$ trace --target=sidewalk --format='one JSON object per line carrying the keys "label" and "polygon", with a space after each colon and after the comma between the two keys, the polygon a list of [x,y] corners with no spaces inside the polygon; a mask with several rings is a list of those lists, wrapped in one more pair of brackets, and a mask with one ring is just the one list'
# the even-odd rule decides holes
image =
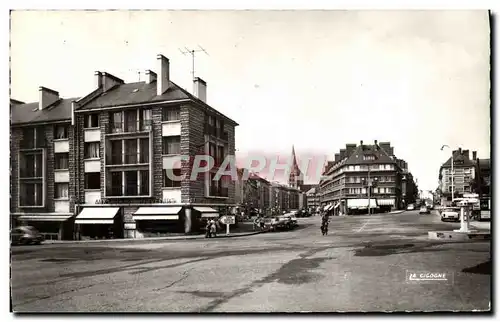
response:
{"label": "sidewalk", "polygon": [[397,214],[405,212],[405,210],[396,210],[398,211],[393,211],[389,213],[391,214]]}
{"label": "sidewalk", "polygon": [[470,227],[471,227],[482,230],[491,230],[491,222],[489,221],[481,221],[483,222],[476,221],[472,221],[469,223]]}
{"label": "sidewalk", "polygon": [[[204,234],[199,234],[195,235],[179,235],[163,237],[132,238],[112,239],[88,240],[47,240],[42,243],[44,244],[71,244],[94,243],[108,243],[131,242],[149,242],[165,240],[192,240],[207,239]],[[225,229],[224,231],[220,230],[215,238],[215,239],[232,238],[250,236],[268,232],[259,230],[255,231],[235,232],[230,232],[229,236],[225,234]],[[233,230],[237,230],[236,228]]]}

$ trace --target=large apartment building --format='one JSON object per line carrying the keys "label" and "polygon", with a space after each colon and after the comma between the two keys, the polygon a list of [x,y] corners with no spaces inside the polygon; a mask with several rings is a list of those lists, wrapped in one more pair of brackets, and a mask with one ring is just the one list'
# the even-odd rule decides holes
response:
{"label": "large apartment building", "polygon": [[[402,208],[405,203],[403,196],[402,183],[404,176],[406,164],[403,160],[397,159],[394,154],[394,149],[389,142],[379,142],[375,141],[373,145],[365,144],[361,140],[359,145],[353,144],[348,144],[335,155],[335,160],[327,165],[326,171],[323,175],[327,178],[320,182],[318,190],[323,209],[337,215],[342,214],[353,214],[367,211],[368,207],[384,212],[389,210]],[[367,191],[371,186],[371,192]]]}
{"label": "large apartment building", "polygon": [[[194,96],[171,81],[169,60],[161,54],[157,56],[157,74],[152,71],[146,71],[146,81],[126,83],[121,79],[105,72],[95,72],[95,90],[72,103],[70,99],[61,101],[67,127],[68,163],[67,177],[69,206],[66,213],[74,217],[74,224],[69,224],[75,231],[76,238],[105,238],[114,237],[137,238],[173,232],[189,233],[198,230],[207,218],[229,213],[234,205],[234,183],[227,175],[217,179],[216,172],[227,157],[234,157],[235,147],[235,128],[238,124],[206,103],[207,84],[200,78],[194,79],[195,91]],[[56,168],[58,150],[51,147],[51,138],[60,132],[51,124],[40,131],[46,134],[44,148],[34,147],[43,155],[37,157],[45,168],[53,162]],[[199,162],[198,155],[210,155],[216,161],[209,171],[203,171],[192,177],[193,163]],[[34,178],[48,183],[41,198],[34,201],[43,204],[50,203],[56,187],[50,183],[51,171],[46,171],[41,178]],[[17,151],[15,140],[12,151]],[[52,211],[55,206],[49,206],[47,211]],[[34,135],[35,142],[41,135]],[[13,199],[17,200],[17,189]],[[41,189],[35,184],[33,189]],[[34,120],[26,119],[29,124]],[[75,127],[69,126],[72,121]]]}
{"label": "large apartment building", "polygon": [[11,121],[10,130],[11,204],[11,227],[23,224],[29,224],[36,227],[42,231],[47,239],[73,239],[73,218],[75,205],[73,181],[75,176],[74,169],[74,152],[72,119],[73,99],[61,99],[58,92],[44,87],[39,87],[39,102],[27,103],[11,99],[10,106]]}

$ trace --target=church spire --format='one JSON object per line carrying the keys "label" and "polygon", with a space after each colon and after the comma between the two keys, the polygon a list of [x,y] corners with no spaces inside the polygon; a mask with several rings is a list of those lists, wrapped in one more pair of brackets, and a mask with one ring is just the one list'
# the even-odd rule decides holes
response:
{"label": "church spire", "polygon": [[298,188],[303,185],[303,176],[299,167],[298,166],[297,160],[295,152],[294,145],[292,145],[292,153],[293,163],[292,168],[290,172],[289,179],[289,185],[295,188]]}

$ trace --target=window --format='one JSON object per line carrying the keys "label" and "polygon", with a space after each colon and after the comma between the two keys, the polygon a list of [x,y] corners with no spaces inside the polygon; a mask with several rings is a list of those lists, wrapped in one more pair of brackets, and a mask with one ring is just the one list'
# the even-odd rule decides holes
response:
{"label": "window", "polygon": [[223,163],[225,155],[224,147],[222,146],[218,146],[217,149],[217,153],[216,157],[217,161],[216,164],[220,165],[219,166]]}
{"label": "window", "polygon": [[162,111],[162,121],[179,121],[180,119],[180,107],[164,107]]}
{"label": "window", "polygon": [[149,171],[145,170],[141,170],[140,173],[140,177],[141,181],[140,186],[140,194],[143,195],[149,195]]}
{"label": "window", "polygon": [[382,194],[384,194],[386,190],[386,188],[382,187],[380,189],[379,187],[379,192]]}
{"label": "window", "polygon": [[168,137],[163,137],[163,149],[162,153],[165,155],[172,154],[180,154],[180,136],[172,136]]}
{"label": "window", "polygon": [[148,131],[152,129],[152,113],[151,109],[144,109],[140,111],[140,130],[143,131]]}
{"label": "window", "polygon": [[113,196],[119,196],[123,195],[122,190],[122,174],[121,170],[116,172],[111,172],[111,186],[108,192],[108,195]]}
{"label": "window", "polygon": [[41,183],[21,183],[20,188],[20,193],[19,200],[20,206],[43,206],[43,189]]}
{"label": "window", "polygon": [[125,120],[125,132],[136,132],[138,128],[137,125],[137,110],[130,110],[124,112]]}
{"label": "window", "polygon": [[55,183],[55,194],[54,198],[57,199],[68,199],[69,197],[69,184],[67,183]]}
{"label": "window", "polygon": [[209,142],[209,154],[215,161],[217,157],[216,153],[217,155],[216,149],[216,145],[217,144]]}
{"label": "window", "polygon": [[85,189],[100,189],[100,173],[98,172],[96,173],[85,173]]}
{"label": "window", "polygon": [[55,156],[55,170],[65,170],[69,169],[69,153],[56,153]]}
{"label": "window", "polygon": [[99,127],[99,115],[95,113],[93,114],[91,114],[85,115],[84,120],[84,128],[95,128]]}
{"label": "window", "polygon": [[115,113],[110,113],[110,117],[111,125],[110,123],[112,133],[119,133],[123,132],[123,116],[122,112],[113,112]]}
{"label": "window", "polygon": [[20,144],[21,148],[26,149],[31,149],[35,148],[35,128],[23,128],[22,140],[21,140]]}
{"label": "window", "polygon": [[111,140],[111,163],[112,165],[123,164],[122,161],[122,140]]}
{"label": "window", "polygon": [[143,138],[144,139],[140,139],[140,163],[149,163],[149,139]]}
{"label": "window", "polygon": [[100,144],[99,142],[93,142],[89,143],[85,143],[84,150],[84,155],[85,159],[99,158],[100,156],[99,152]]}
{"label": "window", "polygon": [[358,165],[355,166],[355,171],[360,171],[360,166]]}
{"label": "window", "polygon": [[67,139],[68,137],[68,126],[66,125],[58,125],[56,126],[55,127],[54,134],[54,138],[57,139]]}
{"label": "window", "polygon": [[375,160],[375,156],[373,155],[364,155],[363,158],[363,160],[371,160],[369,161]]}
{"label": "window", "polygon": [[136,164],[138,163],[137,152],[137,139],[132,139],[130,140],[125,140],[125,164]]}
{"label": "window", "polygon": [[20,165],[19,163],[20,171],[20,178],[41,178],[43,175],[43,164],[42,153],[23,153],[20,157]]}
{"label": "window", "polygon": [[138,195],[138,175],[137,171],[126,171],[124,172],[125,178],[125,195],[132,196]]}
{"label": "window", "polygon": [[175,169],[164,169],[163,172],[163,187],[174,188],[181,187],[181,179],[176,178],[181,176],[181,171],[180,167]]}

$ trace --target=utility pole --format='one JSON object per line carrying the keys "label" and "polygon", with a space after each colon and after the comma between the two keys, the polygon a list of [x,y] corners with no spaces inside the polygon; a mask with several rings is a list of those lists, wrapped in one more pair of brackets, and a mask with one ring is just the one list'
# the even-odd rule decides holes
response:
{"label": "utility pole", "polygon": [[368,215],[371,215],[371,187],[370,170],[371,166],[369,163],[368,168]]}
{"label": "utility pole", "polygon": [[209,56],[208,52],[203,48],[199,45],[198,44],[199,49],[190,49],[186,47],[183,48],[185,49],[180,49],[179,47],[179,51],[184,55],[191,55],[192,61],[192,71],[191,71],[193,83],[193,94],[194,92],[195,69],[195,56],[197,52],[203,52],[208,56]]}

